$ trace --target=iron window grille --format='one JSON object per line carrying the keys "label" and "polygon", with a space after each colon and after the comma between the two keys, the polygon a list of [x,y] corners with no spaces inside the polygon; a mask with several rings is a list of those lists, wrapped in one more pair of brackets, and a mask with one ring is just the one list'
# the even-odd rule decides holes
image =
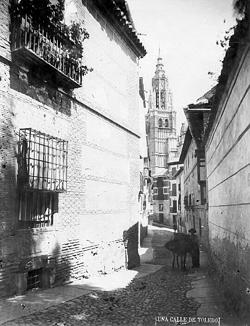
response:
{"label": "iron window grille", "polygon": [[54,137],[30,128],[25,128],[19,130],[18,157],[18,183],[20,188],[25,189],[58,192],[65,192],[67,189],[67,164],[68,142],[59,138]]}
{"label": "iron window grille", "polygon": [[37,288],[41,288],[41,282],[42,268],[40,269],[36,269],[28,272],[27,279],[27,290],[35,289]]}
{"label": "iron window grille", "polygon": [[36,190],[25,190],[19,192],[19,214],[18,218],[20,227],[29,228],[45,227],[53,225],[54,219],[54,214],[58,212],[58,192],[51,192],[45,191],[47,192]]}

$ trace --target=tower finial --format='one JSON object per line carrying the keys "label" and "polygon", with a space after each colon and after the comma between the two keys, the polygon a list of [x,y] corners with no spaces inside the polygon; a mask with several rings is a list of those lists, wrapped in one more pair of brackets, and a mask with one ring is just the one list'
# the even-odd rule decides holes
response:
{"label": "tower finial", "polygon": [[160,47],[159,45],[158,54],[158,58],[161,58],[160,53]]}

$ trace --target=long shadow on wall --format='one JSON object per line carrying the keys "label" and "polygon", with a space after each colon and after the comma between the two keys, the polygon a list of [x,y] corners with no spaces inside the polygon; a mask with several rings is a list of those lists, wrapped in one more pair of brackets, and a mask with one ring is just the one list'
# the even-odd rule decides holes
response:
{"label": "long shadow on wall", "polygon": [[[18,136],[15,131],[12,119],[14,116],[11,100],[1,99],[0,115],[0,297],[10,296],[16,293],[21,294],[27,290],[36,287],[47,288],[55,284],[62,283],[68,280],[70,276],[70,264],[67,256],[62,257],[59,245],[56,243],[51,253],[50,247],[46,252],[44,245],[50,240],[47,237],[50,232],[45,232],[40,228],[47,225],[40,225],[39,229],[33,230],[39,225],[39,221],[33,217],[36,215],[45,216],[48,206],[35,207],[35,201],[29,202],[29,221],[23,221],[26,223],[20,223],[18,218],[19,214],[19,195],[24,193],[21,188],[18,190],[17,180],[18,150]],[[53,210],[54,214],[58,209],[58,201],[56,201]],[[39,280],[40,284],[35,284],[35,279]]]}
{"label": "long shadow on wall", "polygon": [[128,270],[129,269],[131,269],[135,267],[140,265],[140,257],[138,251],[138,223],[136,223],[127,230],[123,232],[123,238],[125,243],[126,251],[127,262],[126,262]]}
{"label": "long shadow on wall", "polygon": [[16,226],[16,184],[15,161],[15,137],[13,124],[11,119],[12,115],[10,111],[11,103],[5,97],[1,98],[0,115],[0,295],[2,296],[7,295],[12,286],[13,280],[11,280],[11,270],[13,269],[15,256],[15,247],[14,238]]}

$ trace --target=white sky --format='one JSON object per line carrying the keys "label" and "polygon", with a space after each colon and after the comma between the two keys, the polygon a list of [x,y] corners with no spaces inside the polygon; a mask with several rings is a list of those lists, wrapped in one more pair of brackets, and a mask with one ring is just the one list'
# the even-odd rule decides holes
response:
{"label": "white sky", "polygon": [[235,21],[232,8],[232,0],[127,0],[138,33],[146,34],[146,36],[139,36],[147,51],[147,55],[140,62],[141,70],[141,74],[144,78],[145,89],[150,91],[151,83],[151,79],[154,73],[159,47],[171,89],[173,93],[173,98],[174,108],[177,112],[177,132],[179,132],[180,125],[185,119],[183,112],[183,107],[194,102],[213,86],[215,85],[215,81],[208,76],[209,71],[216,72],[218,77],[221,67],[220,61],[224,56],[224,52],[222,48],[215,44],[217,40],[223,39],[225,30],[234,25]]}

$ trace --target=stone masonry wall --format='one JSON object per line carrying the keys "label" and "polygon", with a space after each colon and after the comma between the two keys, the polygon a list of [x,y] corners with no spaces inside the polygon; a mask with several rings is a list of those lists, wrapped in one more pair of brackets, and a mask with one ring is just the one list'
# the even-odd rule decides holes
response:
{"label": "stone masonry wall", "polygon": [[208,141],[206,151],[208,186],[210,243],[211,247],[212,255],[215,261],[225,293],[229,307],[234,309],[240,313],[249,311],[250,303],[250,299],[248,294],[250,278],[250,222],[249,218],[250,198],[250,194],[249,190],[250,184],[250,151],[249,147],[250,137],[250,118],[249,114],[250,94],[249,90],[250,82],[250,52],[247,48],[242,55],[242,60],[237,62],[238,68],[231,80],[222,99],[216,119]]}
{"label": "stone masonry wall", "polygon": [[203,245],[207,246],[207,220],[206,216],[205,205],[201,205],[201,200],[200,187],[198,183],[197,166],[197,158],[195,152],[197,148],[194,139],[192,139],[191,143],[188,150],[184,163],[184,196],[188,196],[188,203],[190,206],[190,194],[191,196],[191,207],[185,210],[185,218],[184,218],[187,232],[191,228],[195,228],[200,239]]}
{"label": "stone masonry wall", "polygon": [[[8,0],[3,0],[0,5],[0,29],[1,33],[0,46],[1,83],[0,100],[0,144],[1,155],[0,178],[1,183],[0,196],[0,290],[1,296],[17,293],[18,284],[23,282],[20,271],[27,262],[31,268],[39,268],[46,265],[50,270],[50,284],[57,284],[76,277],[87,277],[94,274],[110,272],[125,267],[127,256],[123,242],[123,232],[131,229],[135,231],[138,218],[139,167],[138,108],[138,77],[136,57],[107,22],[92,8],[86,9],[80,0],[71,1],[72,14],[85,19],[85,26],[91,36],[85,45],[86,64],[95,69],[84,78],[83,87],[75,91],[77,101],[71,97],[71,114],[65,114],[64,110],[59,111],[10,87],[9,65],[5,59],[10,59],[8,16]],[[68,141],[68,192],[59,194],[58,212],[54,216],[53,226],[33,229],[19,229],[17,224],[18,208],[16,196],[17,150],[18,132],[20,128],[31,128]],[[129,250],[133,252],[131,266],[139,265],[137,252],[138,232],[132,232]]]}

